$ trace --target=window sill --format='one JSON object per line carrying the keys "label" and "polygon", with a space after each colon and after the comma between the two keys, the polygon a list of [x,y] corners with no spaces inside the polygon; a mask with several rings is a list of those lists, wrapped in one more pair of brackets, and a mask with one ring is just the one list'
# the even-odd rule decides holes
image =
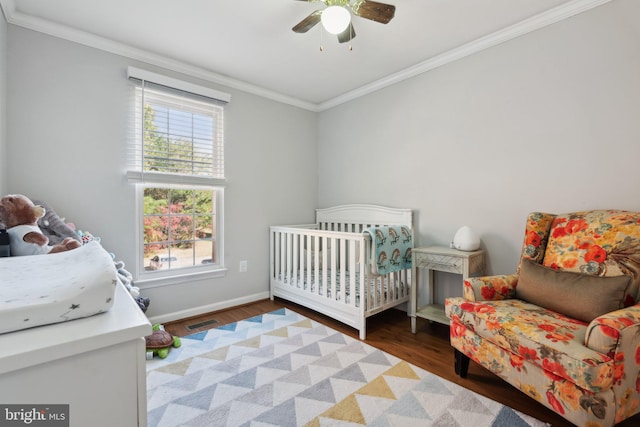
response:
{"label": "window sill", "polygon": [[159,287],[178,285],[190,281],[195,281],[225,277],[228,268],[221,267],[220,269],[196,272],[184,273],[179,273],[170,276],[152,277],[147,276],[140,278],[134,282],[134,285],[142,289],[147,289]]}

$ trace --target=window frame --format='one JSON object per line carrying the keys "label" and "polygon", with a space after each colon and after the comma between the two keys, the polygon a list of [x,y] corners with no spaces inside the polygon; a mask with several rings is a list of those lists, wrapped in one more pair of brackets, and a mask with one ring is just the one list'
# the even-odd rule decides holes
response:
{"label": "window frame", "polygon": [[[176,91],[186,92],[185,98],[192,94],[212,99],[213,110],[219,110],[218,117],[214,117],[214,123],[221,124],[222,129],[215,129],[223,134],[219,142],[222,153],[222,170],[224,170],[224,109],[219,105],[230,101],[230,95],[207,88],[131,67],[127,71],[130,79],[137,80],[133,85],[133,97],[132,128],[129,132],[127,180],[135,185],[135,196],[136,264],[134,269],[137,285],[145,288],[178,284],[190,279],[199,280],[224,276],[227,270],[224,261],[224,193],[227,179],[220,177],[148,171],[144,171],[143,125],[137,114],[142,98],[137,94],[146,81],[155,85],[153,91],[158,91],[157,85],[167,87],[167,95],[175,96]],[[212,242],[216,251],[216,264],[198,265],[167,270],[147,271],[144,266],[144,190],[149,187],[173,189],[215,191],[215,219],[216,239]],[[216,159],[212,157],[213,168]]]}

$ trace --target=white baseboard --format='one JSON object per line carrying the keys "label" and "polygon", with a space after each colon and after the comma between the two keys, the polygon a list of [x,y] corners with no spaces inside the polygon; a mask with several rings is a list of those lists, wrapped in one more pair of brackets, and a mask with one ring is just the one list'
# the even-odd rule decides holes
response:
{"label": "white baseboard", "polygon": [[216,303],[160,315],[148,318],[152,324],[161,323],[165,323],[200,315],[211,312],[225,309],[269,298],[271,294],[267,291],[243,297]]}

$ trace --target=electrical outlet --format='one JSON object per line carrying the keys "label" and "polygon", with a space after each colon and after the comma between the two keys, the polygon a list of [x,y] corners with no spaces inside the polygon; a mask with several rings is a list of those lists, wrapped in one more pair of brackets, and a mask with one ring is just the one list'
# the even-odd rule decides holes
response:
{"label": "electrical outlet", "polygon": [[248,268],[248,261],[246,260],[244,260],[239,262],[239,272],[243,273],[247,272]]}

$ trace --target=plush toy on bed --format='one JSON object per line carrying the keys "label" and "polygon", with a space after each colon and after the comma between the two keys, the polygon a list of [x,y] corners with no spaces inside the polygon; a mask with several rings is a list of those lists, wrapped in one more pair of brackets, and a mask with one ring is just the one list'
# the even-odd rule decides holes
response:
{"label": "plush toy on bed", "polygon": [[62,252],[80,247],[80,243],[72,238],[66,238],[59,243],[52,246],[48,246],[49,240],[42,232],[37,223],[38,219],[45,215],[45,210],[42,206],[36,205],[28,198],[23,195],[8,195],[0,198],[0,219],[4,224],[10,237],[10,248],[12,256],[33,255]]}

